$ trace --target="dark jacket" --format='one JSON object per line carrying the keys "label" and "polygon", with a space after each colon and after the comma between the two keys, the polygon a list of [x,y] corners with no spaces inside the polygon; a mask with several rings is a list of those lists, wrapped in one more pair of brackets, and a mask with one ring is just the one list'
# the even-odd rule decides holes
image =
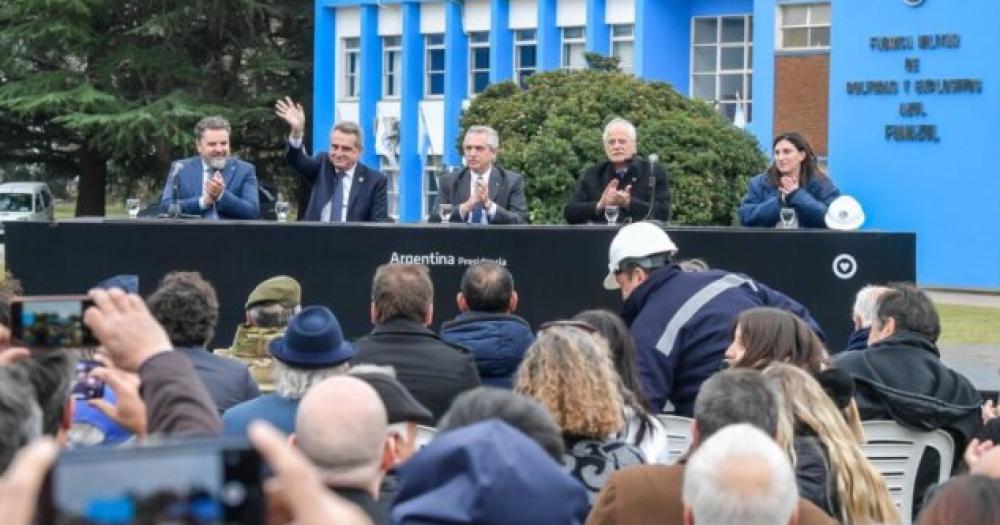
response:
{"label": "dark jacket", "polygon": [[[828,207],[833,200],[840,196],[840,191],[828,177],[822,180],[814,176],[806,185],[791,193],[787,199],[786,205],[795,209],[800,226],[810,228],[826,228],[825,217]],[[747,193],[744,197],[739,208],[740,223],[744,226],[774,227],[780,219],[780,209],[782,205],[779,190],[771,184],[766,172],[756,176],[750,180]]]}
{"label": "dark jacket", "polygon": [[[623,223],[628,219],[638,221],[647,217],[666,222],[670,218],[671,196],[666,170],[662,163],[657,163],[650,178],[650,162],[635,157],[629,162],[625,175],[619,182],[619,189],[624,190],[627,186],[631,186],[629,207],[621,210],[618,221]],[[613,164],[608,161],[589,166],[580,176],[576,191],[564,209],[564,217],[569,224],[589,223],[607,223],[603,213],[597,213],[596,206],[602,196],[605,189],[615,175]],[[649,213],[651,198],[655,194],[652,214]],[[655,189],[651,187],[655,182]]]}
{"label": "dark jacket", "polygon": [[389,525],[389,518],[387,510],[366,491],[358,489],[350,489],[331,487],[330,488],[335,494],[349,501],[360,508],[368,517],[372,522],[373,525]]}
{"label": "dark jacket", "polygon": [[800,497],[809,501],[831,516],[839,516],[840,510],[839,501],[837,495],[835,478],[830,469],[830,464],[827,452],[819,438],[814,435],[795,435],[793,445],[796,454],[795,473]]}
{"label": "dark jacket", "polygon": [[868,327],[857,330],[853,330],[850,335],[846,346],[845,351],[863,350],[868,348],[868,339],[871,328]]}
{"label": "dark jacket", "polygon": [[759,306],[770,306],[785,309],[799,316],[823,339],[822,332],[805,307],[787,296],[743,275],[717,270],[698,272],[684,272],[675,263],[653,272],[647,280],[634,290],[625,303],[622,316],[636,340],[638,353],[638,369],[643,392],[655,411],[660,411],[669,399],[678,415],[691,417],[695,397],[702,382],[720,369],[725,351],[730,344],[734,320],[742,311]]}
{"label": "dark jacket", "polygon": [[440,434],[405,464],[398,472],[399,487],[391,513],[393,523],[399,525],[436,524],[517,525],[570,525],[583,523],[587,510],[586,493],[579,483],[563,471],[557,463],[536,443],[512,427],[498,420],[489,420]]}
{"label": "dark jacket", "polygon": [[189,348],[178,348],[177,351],[184,354],[191,362],[203,383],[208,390],[215,404],[220,415],[226,410],[235,405],[259,397],[259,389],[245,364],[238,360],[213,354],[201,347],[191,347]]}
{"label": "dark jacket", "polygon": [[[524,188],[524,177],[520,174],[500,167],[494,163],[489,176],[488,194],[490,199],[497,204],[497,209],[493,218],[488,221],[492,224],[529,224],[528,210]],[[459,208],[462,203],[469,199],[471,187],[471,171],[466,167],[456,175],[447,174],[441,177],[439,189],[438,202],[449,203],[453,205],[449,222],[463,222]]]}
{"label": "dark jacket", "polygon": [[[336,169],[330,161],[326,152],[320,152],[313,157],[305,155],[304,146],[294,148],[286,146],[286,160],[293,169],[297,173],[310,184],[312,188],[308,205],[302,219],[306,221],[320,221],[323,207],[333,198],[336,185]],[[381,222],[390,220],[387,213],[387,180],[383,174],[358,162],[354,172],[350,193],[347,212],[347,222]]]}
{"label": "dark jacket", "polygon": [[475,361],[483,385],[507,388],[512,388],[514,375],[523,358],[525,352],[535,339],[529,324],[519,316],[508,314],[476,312],[465,312],[441,326],[441,339],[470,349]]}
{"label": "dark jacket", "polygon": [[942,364],[938,350],[932,342],[923,336],[912,332],[900,331],[863,351],[843,353],[834,358],[833,365],[853,375],[856,386],[855,398],[862,420],[893,420],[906,427],[921,431],[944,429],[955,439],[956,460],[960,459],[969,440],[981,427],[980,405],[982,401],[979,393],[968,379]]}
{"label": "dark jacket", "polygon": [[140,394],[146,406],[147,420],[147,431],[149,435],[158,434],[180,436],[202,436],[219,434],[222,428],[220,419],[208,392],[196,373],[189,360],[176,351],[170,351],[157,354],[143,362],[138,371],[141,381]]}
{"label": "dark jacket", "polygon": [[352,360],[353,365],[366,363],[394,367],[397,378],[419,402],[432,412],[436,421],[445,413],[457,395],[480,385],[479,379],[474,360],[467,349],[443,341],[432,331],[415,321],[399,318],[375,327],[371,333],[355,342],[359,353]]}

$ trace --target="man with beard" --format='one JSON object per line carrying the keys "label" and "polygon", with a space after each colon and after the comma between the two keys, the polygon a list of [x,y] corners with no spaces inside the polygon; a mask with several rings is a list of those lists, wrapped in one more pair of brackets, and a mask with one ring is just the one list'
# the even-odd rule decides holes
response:
{"label": "man with beard", "polygon": [[172,162],[160,203],[160,212],[174,216],[186,215],[214,219],[257,219],[259,211],[258,186],[254,165],[230,156],[230,139],[231,127],[228,121],[219,115],[202,118],[195,127],[197,156]]}

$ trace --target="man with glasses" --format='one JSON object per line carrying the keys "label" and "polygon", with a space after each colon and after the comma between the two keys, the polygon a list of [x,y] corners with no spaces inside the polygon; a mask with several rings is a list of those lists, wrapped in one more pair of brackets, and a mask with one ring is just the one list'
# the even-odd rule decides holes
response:
{"label": "man with glasses", "polygon": [[449,221],[476,224],[524,224],[529,222],[523,178],[521,174],[501,168],[494,163],[499,145],[499,138],[496,130],[488,126],[476,125],[470,127],[466,133],[463,145],[466,167],[454,177],[441,177],[439,202],[453,204]]}
{"label": "man with glasses", "polygon": [[303,141],[306,118],[302,106],[287,97],[275,104],[276,114],[291,126],[285,158],[293,169],[312,185],[311,195],[303,219],[309,221],[334,222],[373,222],[388,221],[387,206],[387,179],[382,173],[359,163],[363,142],[363,131],[356,122],[340,121],[331,128],[328,151],[309,157],[304,150]]}
{"label": "man with glasses", "polygon": [[581,175],[574,195],[564,209],[564,217],[569,224],[616,222],[620,223],[650,219],[665,221],[669,220],[671,199],[666,170],[662,164],[641,159],[636,156],[636,130],[632,123],[622,118],[615,118],[606,125],[603,134],[603,142],[608,161],[589,166]]}

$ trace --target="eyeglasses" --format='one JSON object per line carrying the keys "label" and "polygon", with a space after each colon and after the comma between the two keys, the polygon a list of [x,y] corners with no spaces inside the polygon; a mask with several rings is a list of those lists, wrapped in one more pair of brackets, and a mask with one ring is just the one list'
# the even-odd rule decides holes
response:
{"label": "eyeglasses", "polygon": [[554,327],[566,327],[578,329],[590,334],[598,333],[598,329],[591,324],[583,321],[569,320],[557,320],[544,323],[540,325],[539,332]]}

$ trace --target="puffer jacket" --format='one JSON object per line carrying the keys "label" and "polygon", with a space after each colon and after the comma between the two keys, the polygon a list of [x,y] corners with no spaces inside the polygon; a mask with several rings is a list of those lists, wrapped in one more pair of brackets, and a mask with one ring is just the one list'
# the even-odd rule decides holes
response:
{"label": "puffer jacket", "polygon": [[528,323],[520,317],[510,314],[475,312],[466,312],[443,324],[440,335],[443,340],[469,349],[473,356],[483,385],[512,389],[514,375],[523,358],[525,352],[535,339]]}

